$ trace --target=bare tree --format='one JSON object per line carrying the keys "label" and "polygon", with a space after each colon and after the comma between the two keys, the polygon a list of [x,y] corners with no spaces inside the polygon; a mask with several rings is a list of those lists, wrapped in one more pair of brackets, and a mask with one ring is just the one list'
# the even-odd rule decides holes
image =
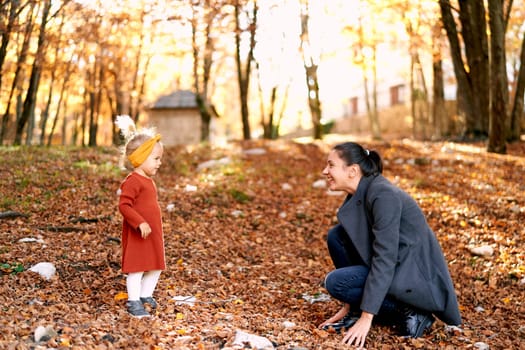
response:
{"label": "bare tree", "polygon": [[[26,63],[29,50],[29,46],[31,38],[31,34],[33,30],[35,13],[35,3],[31,2],[28,9],[28,14],[25,22],[24,29],[21,34],[22,38],[22,43],[17,53],[17,58],[12,82],[6,104],[6,108],[2,118],[2,122],[0,136],[0,145],[2,144],[7,133],[8,129],[14,95],[21,96],[22,90],[22,77],[24,73],[23,67]],[[16,108],[15,114],[16,116],[15,120],[19,120],[19,108]]]}
{"label": "bare tree", "polygon": [[[44,2],[36,52],[32,67],[30,78],[21,116],[17,123],[14,144],[19,145],[21,144],[23,131],[30,118],[34,118],[34,111],[41,74],[44,55],[44,49],[46,42],[46,27],[50,13],[51,5],[51,0],[45,0]],[[30,135],[28,132],[26,143],[30,142]]]}
{"label": "bare tree", "polygon": [[302,2],[301,7],[301,51],[303,58],[303,63],[306,75],[305,74],[308,97],[308,105],[310,110],[313,127],[313,135],[314,139],[322,139],[323,135],[322,121],[322,108],[319,94],[318,65],[319,57],[315,57],[312,53],[309,30],[309,5],[308,0]]}
{"label": "bare tree", "polygon": [[433,58],[432,62],[433,80],[433,103],[432,108],[433,134],[434,138],[440,139],[445,135],[450,134],[450,121],[446,110],[444,90],[443,62],[442,53],[442,37],[441,35],[442,27],[440,23],[436,23],[432,29],[432,42],[433,46],[432,49]]}
{"label": "bare tree", "polygon": [[512,105],[510,125],[511,127],[509,141],[516,141],[520,139],[522,129],[521,124],[523,120],[524,110],[525,79],[525,34],[524,32],[520,53],[520,65],[518,73],[517,78],[516,88],[514,92],[514,101]]}
{"label": "bare tree", "polygon": [[47,123],[49,118],[50,110],[54,93],[55,81],[58,74],[60,74],[59,69],[60,53],[63,43],[61,42],[63,33],[62,32],[63,27],[65,22],[65,16],[63,11],[60,23],[58,27],[58,39],[54,42],[55,46],[54,56],[54,62],[51,67],[50,78],[48,93],[46,104],[41,116],[40,133],[40,145],[44,145],[45,141]]}
{"label": "bare tree", "polygon": [[[235,26],[235,56],[237,68],[237,72],[240,95],[241,113],[241,118],[243,129],[243,138],[248,141],[251,137],[249,114],[248,98],[251,70],[251,66],[254,56],[254,50],[256,42],[255,37],[257,25],[257,16],[258,6],[256,0],[251,1],[247,1],[243,4],[238,0],[234,0]],[[248,51],[243,63],[241,56],[242,37],[245,32],[248,36]],[[247,23],[245,29],[240,25],[242,21]]]}
{"label": "bare tree", "polygon": [[[210,125],[212,116],[216,114],[214,108],[209,102],[210,96],[210,80],[214,58],[217,35],[214,31],[219,31],[218,24],[224,16],[222,9],[225,5],[224,1],[220,0],[195,0],[192,5],[192,17],[190,21],[192,30],[193,63],[194,91],[201,118],[201,124],[200,141],[209,141]],[[199,35],[204,44],[199,46]]]}
{"label": "bare tree", "polygon": [[[454,9],[458,14],[461,25],[461,38],[458,32],[452,6],[449,0],[439,0],[443,24],[446,31],[450,47],[451,56],[457,83],[457,94],[458,112],[465,117],[465,127],[464,136],[469,137],[488,135],[489,105],[489,54],[484,2],[473,0],[459,1],[460,9]],[[463,60],[462,51],[462,42],[464,46],[466,61]]]}
{"label": "bare tree", "polygon": [[490,64],[491,110],[489,121],[489,140],[487,148],[489,152],[506,153],[506,137],[508,114],[507,109],[509,97],[508,96],[508,84],[506,64],[505,45],[505,29],[506,25],[504,19],[503,4],[501,0],[488,0],[489,16],[489,23],[491,34],[490,38],[491,58]]}
{"label": "bare tree", "polygon": [[[489,140],[487,150],[493,152],[504,153],[506,149],[506,138],[512,134],[510,130],[509,110],[523,109],[523,99],[514,98],[514,106],[509,109],[509,98],[506,55],[506,41],[505,36],[511,12],[513,1],[490,0],[487,4],[489,12],[487,16],[484,2],[469,0],[459,2],[458,17],[462,28],[461,33],[462,41],[465,50],[466,62],[462,61],[462,48],[455,21],[452,11],[452,6],[448,0],[440,0],[442,18],[449,40],[456,78],[458,85],[458,104],[466,116],[467,134],[488,135]],[[487,38],[487,18],[490,29],[490,52]],[[525,74],[518,76],[517,86],[522,84]],[[521,61],[520,71],[525,62]]]}
{"label": "bare tree", "polygon": [[[2,27],[0,34],[0,87],[2,86],[3,66],[6,58],[8,45],[10,41],[11,36],[16,26],[20,25],[19,20],[19,16],[21,12],[30,2],[26,2],[23,4],[21,4],[20,0],[11,0],[9,1],[4,1],[0,2],[0,24]],[[34,4],[30,5],[34,7]]]}

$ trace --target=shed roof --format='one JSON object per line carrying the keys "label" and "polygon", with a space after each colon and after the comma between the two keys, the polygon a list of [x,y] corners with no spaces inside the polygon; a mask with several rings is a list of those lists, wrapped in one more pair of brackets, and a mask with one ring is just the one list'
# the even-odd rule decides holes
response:
{"label": "shed roof", "polygon": [[189,108],[197,108],[196,99],[195,94],[188,90],[179,90],[167,95],[162,96],[152,105],[151,109],[166,109]]}

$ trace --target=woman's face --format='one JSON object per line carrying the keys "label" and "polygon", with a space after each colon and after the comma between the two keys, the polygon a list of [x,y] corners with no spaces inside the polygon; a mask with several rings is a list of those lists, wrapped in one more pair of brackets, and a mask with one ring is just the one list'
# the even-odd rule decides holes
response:
{"label": "woman's face", "polygon": [[329,189],[333,191],[344,191],[353,194],[355,191],[361,177],[361,172],[358,165],[346,165],[344,160],[340,158],[338,152],[333,150],[328,154],[327,164],[322,173],[327,178]]}

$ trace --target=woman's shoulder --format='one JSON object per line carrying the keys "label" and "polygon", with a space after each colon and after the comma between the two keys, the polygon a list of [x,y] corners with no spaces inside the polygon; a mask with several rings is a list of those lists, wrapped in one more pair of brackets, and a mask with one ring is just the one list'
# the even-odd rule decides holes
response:
{"label": "woman's shoulder", "polygon": [[373,178],[371,182],[370,181],[369,189],[377,189],[392,190],[396,188],[397,188],[392,182],[382,175],[378,175]]}
{"label": "woman's shoulder", "polygon": [[371,182],[368,188],[367,197],[372,197],[376,196],[380,194],[398,194],[402,190],[382,175],[377,175]]}

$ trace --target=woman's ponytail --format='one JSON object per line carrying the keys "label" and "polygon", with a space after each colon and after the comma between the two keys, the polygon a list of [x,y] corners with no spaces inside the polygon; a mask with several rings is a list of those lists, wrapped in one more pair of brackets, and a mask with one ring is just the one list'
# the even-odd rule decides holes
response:
{"label": "woman's ponytail", "polygon": [[339,156],[345,161],[347,165],[358,164],[364,176],[374,175],[374,176],[382,173],[383,169],[382,161],[380,155],[376,151],[363,148],[361,145],[353,142],[347,142],[335,146],[334,150],[338,152]]}

